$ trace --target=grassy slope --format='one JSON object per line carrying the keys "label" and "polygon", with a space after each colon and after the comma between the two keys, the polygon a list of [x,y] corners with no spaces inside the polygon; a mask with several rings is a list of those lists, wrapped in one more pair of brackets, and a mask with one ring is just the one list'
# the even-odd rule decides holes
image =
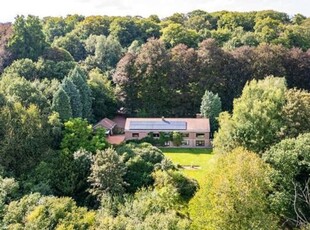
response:
{"label": "grassy slope", "polygon": [[201,186],[204,182],[204,180],[205,172],[209,166],[212,162],[213,155],[211,149],[203,149],[183,148],[163,148],[161,149],[168,158],[172,160],[173,163],[183,165],[198,165],[202,168],[200,169],[184,169],[183,171],[186,176],[193,178],[195,178],[199,183]]}
{"label": "grassy slope", "polygon": [[[207,179],[206,175],[208,170],[212,165],[215,159],[214,155],[211,149],[182,149],[164,148],[160,150],[162,150],[164,154],[176,164],[185,165],[198,165],[202,168],[197,170],[184,169],[183,172],[186,176],[196,179],[200,185],[200,189],[192,199],[189,204],[187,211],[190,215],[190,217],[193,221],[201,215],[200,210],[203,204],[201,200],[201,194],[204,194],[206,179]],[[193,224],[190,229],[198,229]]]}

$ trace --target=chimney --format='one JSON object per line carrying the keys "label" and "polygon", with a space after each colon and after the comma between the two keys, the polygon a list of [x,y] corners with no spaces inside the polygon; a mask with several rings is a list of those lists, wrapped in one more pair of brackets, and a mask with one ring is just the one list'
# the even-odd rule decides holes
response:
{"label": "chimney", "polygon": [[201,113],[197,113],[196,116],[196,118],[203,118]]}

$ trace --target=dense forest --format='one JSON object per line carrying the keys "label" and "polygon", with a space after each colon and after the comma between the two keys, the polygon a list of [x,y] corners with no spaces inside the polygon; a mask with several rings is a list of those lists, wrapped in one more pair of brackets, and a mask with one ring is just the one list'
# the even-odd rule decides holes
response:
{"label": "dense forest", "polygon": [[[310,19],[298,13],[292,17],[285,13],[273,11],[241,12],[222,11],[210,13],[200,10],[184,14],[176,13],[169,17],[161,19],[154,14],[147,18],[139,17],[94,16],[70,15],[63,17],[16,16],[14,23],[0,23],[0,228],[7,229],[296,229],[310,229]],[[186,176],[156,147],[148,143],[126,143],[119,146],[110,146],[105,139],[105,131],[100,129],[94,130],[91,125],[106,117],[112,118],[120,108],[124,108],[128,116],[145,117],[194,117],[198,113],[211,119],[215,159],[203,185]]]}

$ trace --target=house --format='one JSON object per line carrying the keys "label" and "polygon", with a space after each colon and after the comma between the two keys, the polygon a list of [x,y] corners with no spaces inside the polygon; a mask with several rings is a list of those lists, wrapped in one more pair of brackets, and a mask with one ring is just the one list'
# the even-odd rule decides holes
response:
{"label": "house", "polygon": [[[211,147],[210,140],[210,126],[209,119],[205,118],[127,118],[125,125],[125,140],[141,139],[148,136],[151,132],[154,138],[159,138],[161,132],[165,133],[169,133],[175,131],[179,132],[183,135],[182,147]],[[166,146],[173,146],[173,144],[170,140],[169,142],[165,143]]]}
{"label": "house", "polygon": [[95,129],[100,127],[101,128],[102,128],[106,129],[106,134],[109,135],[113,135],[114,128],[116,127],[116,123],[109,119],[107,118],[105,118],[103,119],[95,125],[94,126],[93,128]]}

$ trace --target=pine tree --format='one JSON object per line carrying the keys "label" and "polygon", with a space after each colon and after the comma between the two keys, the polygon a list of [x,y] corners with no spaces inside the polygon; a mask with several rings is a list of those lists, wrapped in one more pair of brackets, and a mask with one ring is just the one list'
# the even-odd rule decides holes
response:
{"label": "pine tree", "polygon": [[58,90],[54,95],[52,105],[52,110],[53,110],[59,113],[59,117],[63,120],[67,120],[72,117],[72,111],[70,101],[70,99],[66,92],[64,91],[63,87],[60,87]]}
{"label": "pine tree", "polygon": [[62,83],[62,86],[65,92],[66,92],[70,99],[70,101],[72,112],[72,116],[75,117],[82,117],[82,108],[81,97],[79,91],[75,85],[70,78],[66,77],[65,77]]}
{"label": "pine tree", "polygon": [[206,90],[204,95],[202,98],[202,100],[200,110],[202,116],[210,119],[210,123],[212,132],[216,130],[218,125],[217,119],[216,119],[221,111],[222,103],[221,105],[221,100],[217,93],[216,95],[210,91]]}
{"label": "pine tree", "polygon": [[86,77],[84,73],[79,67],[76,67],[69,73],[69,77],[75,85],[78,90],[79,90],[81,102],[82,104],[82,117],[87,119],[90,120],[91,120],[92,116],[92,102],[91,91],[86,81]]}

